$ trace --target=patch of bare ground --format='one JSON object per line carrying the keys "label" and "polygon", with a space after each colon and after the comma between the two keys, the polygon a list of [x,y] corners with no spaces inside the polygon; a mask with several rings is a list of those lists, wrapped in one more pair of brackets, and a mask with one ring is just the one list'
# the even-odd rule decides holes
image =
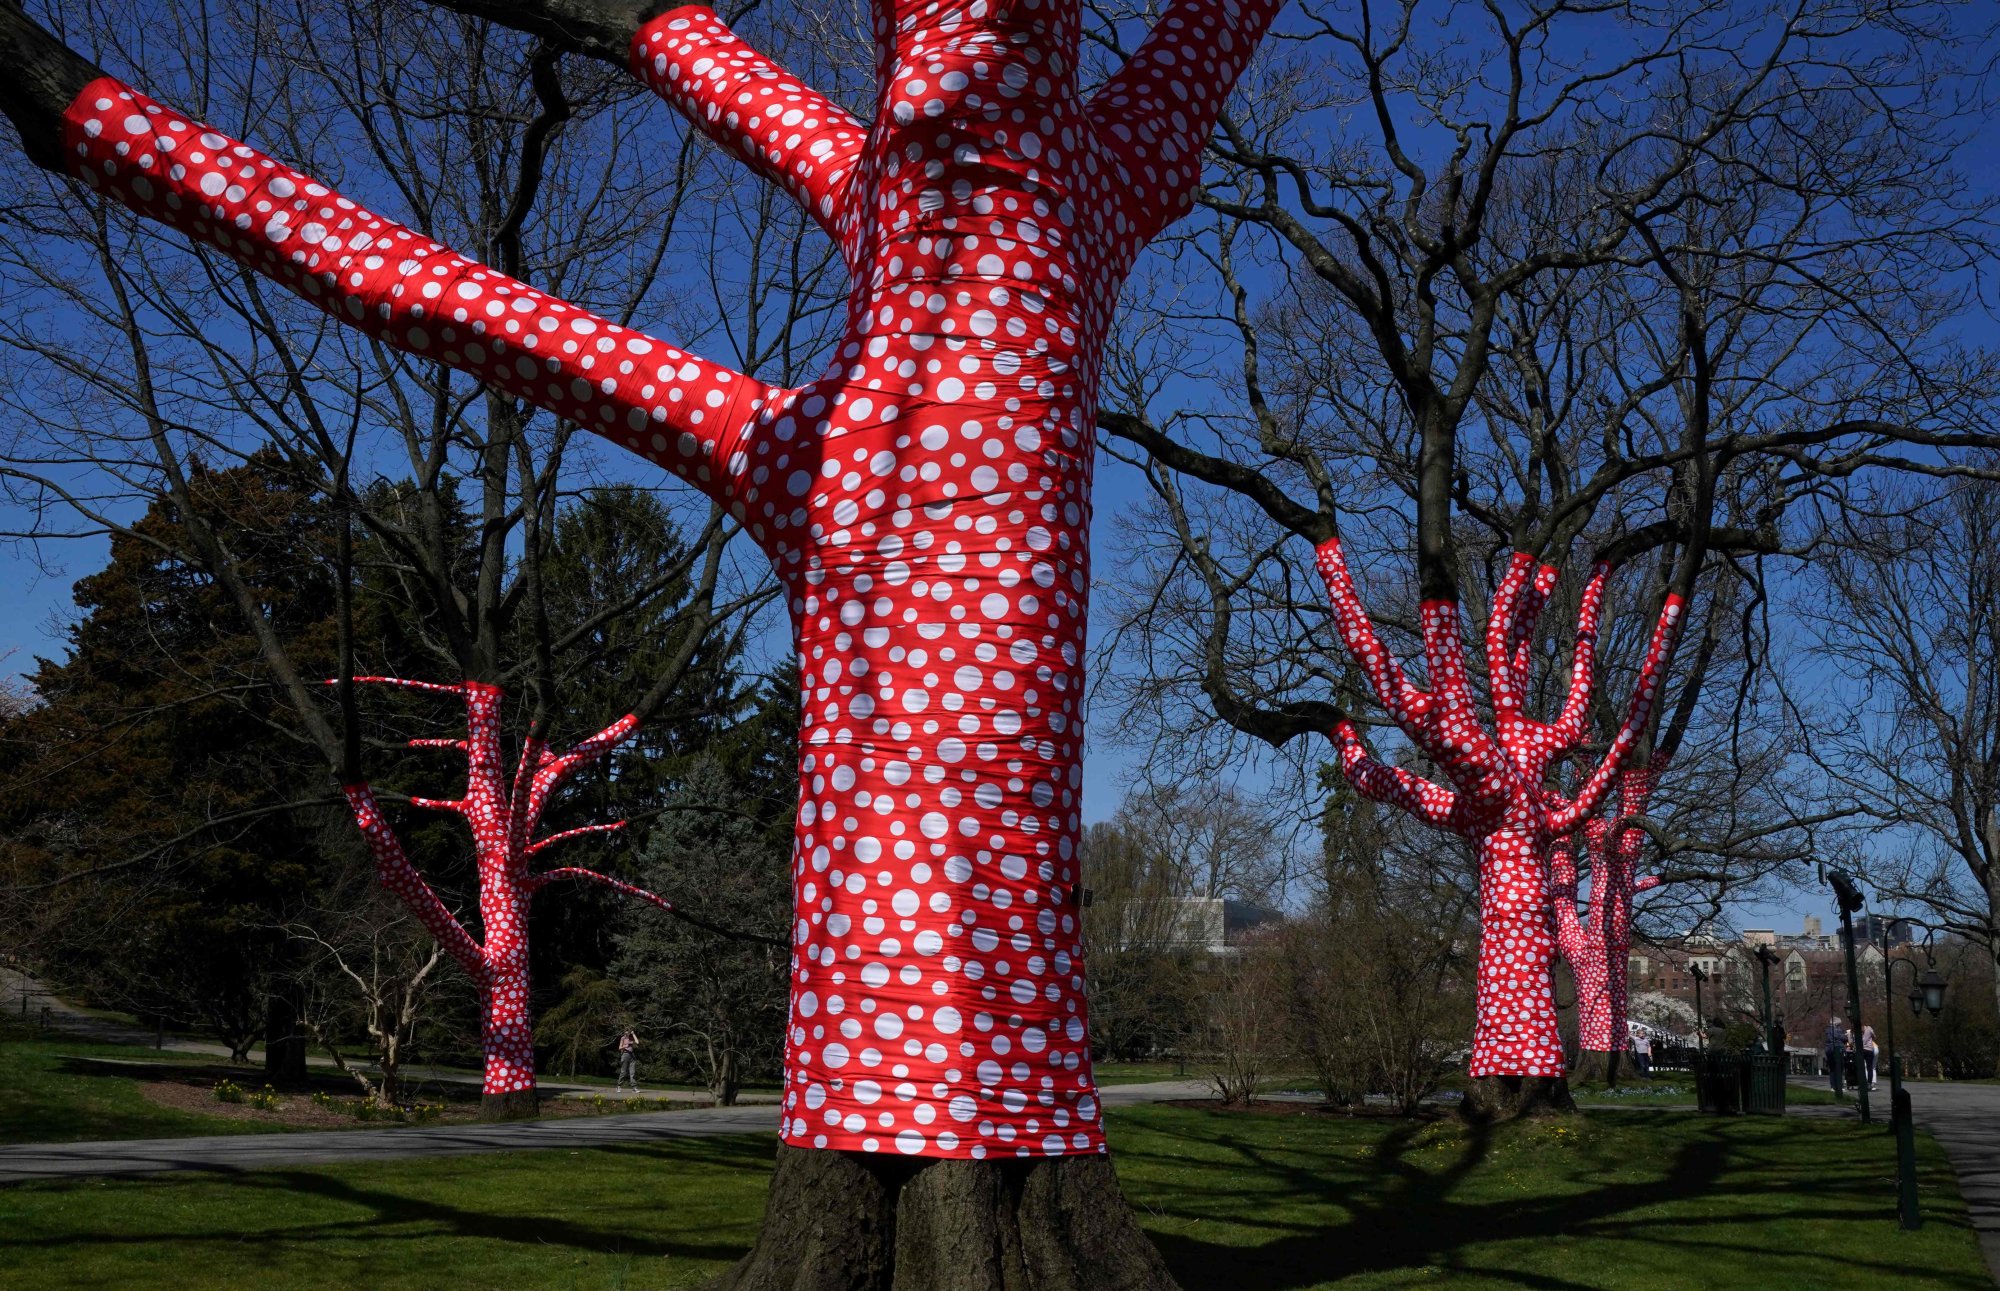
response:
{"label": "patch of bare ground", "polygon": [[139,1088],[145,1098],[156,1105],[187,1113],[235,1121],[255,1122],[268,1125],[273,1129],[325,1129],[370,1128],[378,1123],[359,1123],[345,1106],[321,1107],[302,1094],[280,1094],[276,1110],[266,1110],[245,1104],[220,1102],[214,1096],[212,1087],[178,1080],[141,1081]]}
{"label": "patch of bare ground", "polygon": [[1338,1104],[1259,1100],[1244,1104],[1227,1104],[1215,1099],[1165,1100],[1155,1105],[1203,1111],[1278,1117],[1337,1117],[1368,1120],[1439,1120],[1450,1113],[1427,1105],[1413,1117],[1407,1117],[1397,1108],[1387,1104],[1366,1104],[1358,1106]]}
{"label": "patch of bare ground", "polygon": [[[144,1097],[157,1105],[188,1113],[267,1126],[274,1132],[292,1130],[361,1130],[394,1128],[407,1124],[470,1124],[480,1120],[480,1108],[476,1097],[463,1102],[433,1105],[421,1117],[407,1113],[401,1118],[383,1111],[366,1120],[357,1115],[358,1097],[327,1094],[317,1101],[310,1092],[278,1091],[275,1106],[267,1109],[244,1102],[223,1102],[214,1097],[215,1072],[173,1078],[141,1081],[139,1087]],[[556,1119],[666,1110],[664,1102],[607,1098],[600,1100],[543,1098],[539,1111],[542,1119]],[[249,1083],[240,1072],[235,1079],[251,1095],[263,1088]]]}

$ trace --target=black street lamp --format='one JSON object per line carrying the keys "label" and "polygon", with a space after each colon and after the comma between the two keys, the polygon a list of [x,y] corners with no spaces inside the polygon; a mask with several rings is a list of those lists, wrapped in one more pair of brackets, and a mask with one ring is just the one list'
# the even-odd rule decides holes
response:
{"label": "black street lamp", "polygon": [[1762,988],[1763,1024],[1767,1053],[1782,1054],[1782,1048],[1775,1031],[1773,1017],[1770,972],[1780,962],[1780,958],[1769,945],[1759,944],[1756,948],[1755,954],[1760,966]]}
{"label": "black street lamp", "polygon": [[[1849,993],[1849,1011],[1852,1022],[1851,1033],[1857,1044],[1864,1031],[1852,914],[1863,907],[1865,900],[1859,888],[1844,870],[1836,868],[1827,872],[1827,879],[1834,892],[1842,922]],[[1869,1091],[1865,1081],[1856,1081],[1856,1090],[1860,1118],[1865,1124],[1872,1121]]]}
{"label": "black street lamp", "polygon": [[[1913,1117],[1910,1098],[1902,1083],[1901,1059],[1896,1047],[1894,1007],[1885,1007],[1885,1029],[1892,1100],[1891,1123],[1897,1146],[1899,1220],[1903,1228],[1913,1230],[1921,1227],[1916,1185]],[[1920,974],[1913,958],[1891,958],[1887,922],[1878,936],[1878,948],[1882,956],[1886,1001],[1894,995],[1894,968],[1901,963],[1910,967],[1913,982],[1909,998],[1914,1016],[1926,1010],[1935,1018],[1942,1009],[1946,980],[1936,971],[1931,946],[1932,932],[1927,926],[1924,947],[1926,966]]]}
{"label": "black street lamp", "polygon": [[1709,980],[1709,975],[1698,965],[1690,963],[1689,968],[1695,984],[1696,1037],[1699,1051],[1705,1054],[1705,1014],[1702,1001],[1702,985]]}
{"label": "black street lamp", "polygon": [[1919,977],[1917,988],[1910,997],[1913,1014],[1921,1010],[1927,1011],[1934,1017],[1941,1013],[1946,980],[1933,968],[1928,968]]}

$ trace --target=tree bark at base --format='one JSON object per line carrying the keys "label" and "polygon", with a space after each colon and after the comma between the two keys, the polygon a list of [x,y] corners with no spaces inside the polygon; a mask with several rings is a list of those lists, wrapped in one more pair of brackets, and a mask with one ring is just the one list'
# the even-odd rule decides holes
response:
{"label": "tree bark at base", "polygon": [[709,1291],[1178,1291],[1177,1285],[1126,1205],[1108,1156],[979,1162],[896,1158],[780,1146],[763,1228],[756,1247]]}
{"label": "tree bark at base", "polygon": [[482,1094],[480,1117],[482,1121],[494,1121],[535,1119],[539,1117],[538,1096],[534,1089]]}
{"label": "tree bark at base", "polygon": [[1576,1111],[1567,1080],[1560,1077],[1491,1076],[1472,1079],[1460,1108],[1460,1115],[1468,1121],[1484,1124],[1546,1116],[1567,1115]]}
{"label": "tree bark at base", "polygon": [[1620,1075],[1620,1054],[1611,1051],[1581,1050],[1570,1077],[1577,1082],[1597,1082],[1608,1086],[1616,1083]]}
{"label": "tree bark at base", "polygon": [[265,1036],[265,1079],[276,1087],[303,1087],[307,1082],[307,1046],[300,1020],[301,1004],[297,987],[286,983],[267,996]]}

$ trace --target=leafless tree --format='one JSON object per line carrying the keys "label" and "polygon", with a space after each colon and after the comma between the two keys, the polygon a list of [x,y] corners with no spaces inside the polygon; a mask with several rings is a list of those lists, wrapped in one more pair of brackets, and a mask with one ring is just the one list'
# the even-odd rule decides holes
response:
{"label": "leafless tree", "polygon": [[[358,865],[352,882],[335,887],[317,909],[307,910],[284,930],[301,945],[299,1024],[340,1072],[356,1082],[365,1098],[384,1109],[398,1107],[403,1096],[402,1069],[430,1006],[439,992],[445,949],[393,898],[373,888],[373,875]],[[356,1047],[366,1053],[373,1072],[353,1060]]]}
{"label": "leafless tree", "polygon": [[1199,977],[1193,1045],[1201,1073],[1218,1098],[1227,1105],[1240,1106],[1254,1101],[1262,1083],[1275,1074],[1280,1064],[1293,1055],[1294,1034],[1288,1023],[1285,992],[1288,964],[1284,948],[1274,942],[1260,941],[1208,963]]}
{"label": "leafless tree", "polygon": [[[0,476],[23,523],[8,536],[39,543],[130,529],[134,501],[168,498],[184,521],[164,555],[204,571],[228,590],[262,645],[274,684],[245,694],[280,737],[320,756],[345,786],[418,774],[403,746],[441,747],[416,710],[361,705],[352,677],[380,670],[382,642],[357,633],[345,603],[333,704],[272,632],[226,528],[205,521],[189,483],[203,469],[274,452],[301,488],[340,509],[339,586],[364,583],[412,608],[410,653],[432,680],[490,686],[521,698],[520,739],[539,749],[563,726],[565,694],[590,679],[606,623],[676,605],[675,648],[656,674],[632,681],[631,711],[643,728],[706,656],[748,632],[773,592],[760,572],[736,566],[730,523],[708,506],[687,515],[697,539],[611,600],[558,619],[543,602],[541,578],[560,512],[597,460],[574,424],[363,337],[226,260],[155,225],[72,200],[61,183],[10,169],[12,219],[0,228],[0,273],[17,308],[1,326],[0,399],[13,415],[0,452]],[[642,107],[621,77],[495,33],[486,23],[427,7],[352,6],[333,23],[303,9],[223,11],[198,25],[165,28],[147,48],[148,78],[215,122],[253,132],[336,180],[360,171],[394,188],[426,235],[484,250],[494,264],[625,320],[644,307],[729,350],[745,370],[790,379],[817,361],[840,282],[829,255],[798,249],[803,218],[755,187],[724,181],[707,150],[685,139],[668,166],[631,166]],[[158,27],[145,12],[113,4],[66,35],[113,62],[122,32]],[[698,239],[705,272],[678,278],[665,272],[668,245]],[[519,1096],[500,1096],[494,1114],[525,1111]]]}
{"label": "leafless tree", "polygon": [[1471,1019],[1477,903],[1474,860],[1402,819],[1388,816],[1342,784],[1331,793],[1326,811],[1322,875],[1301,918],[1288,925],[1275,940],[1284,964],[1291,1047],[1311,1064],[1329,1102],[1358,1103],[1368,1094],[1384,1094],[1403,1115],[1413,1115],[1462,1054]]}
{"label": "leafless tree", "polygon": [[1276,900],[1285,882],[1288,859],[1285,854],[1284,819],[1271,804],[1257,802],[1241,790],[1211,780],[1188,783],[1147,783],[1130,791],[1114,816],[1114,823],[1136,839],[1152,855],[1152,864],[1171,899],[1234,899],[1266,902]]}
{"label": "leafless tree", "polygon": [[2000,959],[2000,486],[1982,479],[1883,489],[1871,497],[1871,512],[1845,514],[1812,585],[1801,589],[1794,608],[1811,627],[1820,664],[1839,680],[1834,697],[1810,705],[1815,721],[1828,727],[1821,760],[1876,828],[1865,869],[1888,902],[1918,904],[1948,928]]}
{"label": "leafless tree", "polygon": [[[1156,502],[1127,519],[1124,591],[1107,654],[1118,666],[1112,686],[1160,753],[1188,761],[1188,730],[1204,732],[1214,761],[1240,755],[1239,736],[1279,749],[1345,719],[1372,721],[1357,671],[1331,648],[1310,550],[1337,535],[1349,553],[1414,550],[1414,579],[1361,570],[1362,591],[1391,649],[1410,658],[1418,602],[1469,604],[1476,621],[1512,552],[1563,567],[1579,554],[1629,570],[1614,586],[1601,657],[1633,661],[1662,598],[1674,593],[1736,648],[1738,687],[1727,741],[1696,740],[1736,760],[1707,781],[1749,783],[1786,755],[1782,709],[1770,688],[1766,569],[1801,559],[1865,472],[1978,473],[1987,357],[1956,344],[1949,320],[1974,303],[1953,273],[1983,254],[1989,204],[1952,164],[1971,127],[1956,111],[1968,66],[1939,58],[1959,32],[1949,5],[1804,1],[1750,11],[1736,5],[1620,6],[1619,46],[1581,66],[1567,57],[1599,19],[1561,2],[1462,13],[1436,26],[1429,5],[1309,5],[1308,28],[1222,125],[1204,199],[1215,220],[1187,231],[1148,302],[1132,309],[1100,422],[1107,450],[1145,478]],[[1817,802],[1783,815],[1686,823],[1673,844],[1684,876],[1724,887],[1705,849],[1754,856],[1776,834],[1763,868],[1799,853],[1798,825],[1825,813]],[[1538,698],[1562,678],[1531,635],[1529,691]],[[1547,605],[1575,604],[1583,579],[1564,573]],[[1671,696],[1697,664],[1684,647],[1666,689]]]}

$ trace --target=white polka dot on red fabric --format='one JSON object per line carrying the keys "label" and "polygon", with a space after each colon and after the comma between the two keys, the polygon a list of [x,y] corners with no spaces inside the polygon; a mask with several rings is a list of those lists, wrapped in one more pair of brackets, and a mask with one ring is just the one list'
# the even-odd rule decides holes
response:
{"label": "white polka dot on red fabric", "polygon": [[1565,801],[1544,787],[1550,766],[1582,743],[1606,567],[1596,569],[1581,602],[1571,694],[1555,723],[1537,722],[1522,711],[1526,677],[1513,675],[1527,657],[1533,621],[1554,588],[1557,571],[1517,552],[1496,592],[1486,640],[1494,721],[1490,736],[1478,717],[1463,663],[1459,608],[1453,602],[1425,601],[1419,610],[1431,691],[1418,692],[1374,633],[1336,538],[1320,545],[1316,558],[1343,642],[1368,676],[1378,699],[1405,734],[1444,772],[1450,789],[1370,758],[1353,724],[1342,721],[1333,732],[1346,774],[1360,792],[1472,840],[1479,848],[1481,940],[1477,977],[1475,1034],[1469,1069],[1471,1076],[1561,1076],[1566,1068],[1557,1026],[1551,967],[1556,951],[1557,899],[1553,891],[1551,845],[1594,812],[1644,726],[1671,651],[1681,612],[1678,598],[1669,596],[1646,655],[1625,724],[1574,800]]}
{"label": "white polka dot on red fabric", "polygon": [[1643,827],[1619,823],[1644,814],[1663,766],[1656,761],[1647,767],[1627,767],[1617,775],[1617,810],[1609,817],[1594,817],[1584,829],[1585,850],[1591,861],[1588,915],[1580,915],[1572,840],[1559,840],[1551,857],[1552,887],[1559,952],[1577,980],[1578,1046],[1585,1051],[1610,1052],[1622,1049],[1626,1033],[1631,904],[1640,884],[1636,872],[1647,836]]}
{"label": "white polka dot on red fabric", "polygon": [[[573,836],[617,828],[623,822],[584,827],[535,842],[535,828],[553,792],[571,775],[622,743],[638,729],[637,719],[628,714],[560,756],[548,753],[538,739],[524,740],[518,777],[508,776],[502,755],[501,720],[502,691],[479,681],[448,685],[372,676],[354,680],[458,695],[466,707],[466,738],[416,740],[412,745],[457,749],[466,755],[467,793],[458,799],[410,798],[412,807],[456,812],[470,827],[476,860],[482,940],[476,940],[444,906],[405,855],[399,838],[380,811],[368,784],[350,784],[342,787],[386,889],[405,903],[472,977],[483,998],[482,1039],[485,1064],[484,1094],[520,1094],[536,1088],[529,979],[528,910],[536,893],[549,876],[531,876],[528,861],[547,846]],[[656,894],[585,871],[568,870],[555,874],[584,874],[623,893],[667,906]]]}
{"label": "white polka dot on red fabric", "polygon": [[741,520],[783,580],[800,655],[804,709],[783,1137],[794,1145],[960,1157],[1098,1152],[1104,1147],[1090,1066],[1077,900],[1088,528],[1097,376],[1121,281],[1146,240],[1189,205],[1214,114],[1277,10],[1278,0],[1180,0],[1089,103],[1076,92],[1079,9],[1045,0],[946,6],[891,0],[872,12],[884,75],[874,120],[863,124],[745,45],[705,7],[676,8],[642,24],[631,49],[633,71],[712,138],[792,193],[839,242],[852,284],[846,329],[827,377],[795,390],[768,388],[486,269],[107,79],[90,86],[68,113],[75,170],[105,193],[232,255],[383,341],[457,367],[599,432],[692,480]]}

